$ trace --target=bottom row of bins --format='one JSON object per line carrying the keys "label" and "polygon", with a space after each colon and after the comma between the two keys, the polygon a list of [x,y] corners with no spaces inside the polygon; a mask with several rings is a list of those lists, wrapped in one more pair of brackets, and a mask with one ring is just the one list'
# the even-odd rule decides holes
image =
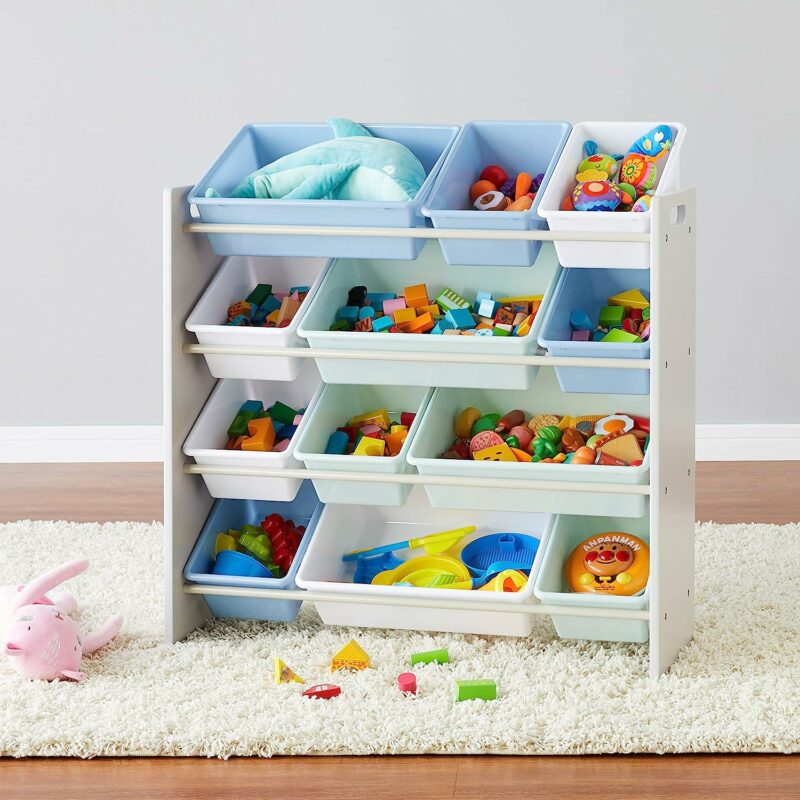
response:
{"label": "bottom row of bins", "polygon": [[[366,506],[357,513],[349,505],[321,505],[310,482],[306,480],[291,503],[225,499],[216,501],[184,569],[186,580],[203,585],[280,589],[300,588],[333,594],[361,595],[363,602],[314,602],[325,624],[514,636],[529,636],[537,616],[513,608],[536,598],[545,604],[563,606],[565,613],[552,616],[556,631],[561,638],[638,642],[648,640],[648,622],[639,620],[623,620],[569,615],[569,608],[581,607],[640,609],[648,608],[649,586],[635,596],[615,597],[569,592],[564,576],[564,560],[579,543],[591,536],[612,531],[627,532],[649,543],[648,517],[626,518],[432,508],[422,487],[415,487],[403,507]],[[341,559],[346,552],[380,546],[466,526],[476,526],[460,543],[459,547],[487,534],[509,532],[531,536],[540,540],[528,581],[518,592],[472,591],[353,583],[354,565]],[[218,533],[248,525],[258,526],[267,515],[277,513],[307,527],[290,568],[281,578],[249,577],[214,574],[215,544]],[[291,622],[299,611],[300,601],[203,595],[214,616]],[[509,611],[443,609],[432,606],[410,607],[372,603],[370,598],[381,597],[461,600],[479,604],[487,602],[508,604]],[[409,550],[397,549],[393,554],[400,559],[409,558]]]}

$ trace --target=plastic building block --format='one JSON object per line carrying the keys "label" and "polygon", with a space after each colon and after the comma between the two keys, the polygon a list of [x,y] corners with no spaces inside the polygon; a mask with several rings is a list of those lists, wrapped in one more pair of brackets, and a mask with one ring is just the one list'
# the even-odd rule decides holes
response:
{"label": "plastic building block", "polygon": [[366,301],[375,307],[381,307],[386,300],[391,300],[396,299],[396,295],[393,293],[375,293],[371,292],[367,294]]}
{"label": "plastic building block", "polygon": [[413,425],[416,416],[416,412],[401,412],[400,419],[400,424],[409,428]]}
{"label": "plastic building block", "polygon": [[276,429],[276,435],[279,434],[281,439],[291,439],[297,430],[298,426],[294,424],[290,425],[282,425],[278,424],[280,425]]}
{"label": "plastic building block", "polygon": [[248,400],[242,404],[233,421],[227,431],[228,438],[235,438],[248,435],[248,422],[264,411],[263,404],[260,400]]}
{"label": "plastic building block", "polygon": [[407,437],[407,432],[397,432],[395,433],[390,433],[385,435],[384,439],[386,446],[387,452],[389,456],[395,456],[399,454]]}
{"label": "plastic building block", "polygon": [[600,310],[599,325],[603,328],[608,328],[616,326],[621,326],[624,316],[624,308],[621,306],[605,306]]}
{"label": "plastic building block", "polygon": [[326,447],[325,453],[333,455],[343,455],[346,453],[349,442],[349,438],[346,432],[338,430],[331,434]]}
{"label": "plastic building block", "polygon": [[496,699],[497,695],[496,683],[492,680],[486,679],[480,680],[468,680],[456,681],[456,701],[462,701],[476,699],[487,701]]}
{"label": "plastic building block", "polygon": [[277,323],[277,327],[282,327],[284,323],[289,323],[293,319],[300,307],[300,302],[290,297],[285,297],[282,301],[278,314]]}
{"label": "plastic building block", "polygon": [[378,409],[363,414],[352,417],[350,421],[350,425],[360,427],[370,424],[376,425],[382,430],[389,430],[391,423],[387,409]]}
{"label": "plastic building block", "polygon": [[400,326],[406,323],[412,322],[417,316],[415,308],[403,308],[393,312],[392,317],[396,326]]}
{"label": "plastic building block", "polygon": [[446,648],[436,649],[436,650],[413,653],[410,658],[411,667],[420,664],[437,663],[442,664],[449,663],[450,661],[448,652]]}
{"label": "plastic building block", "polygon": [[304,680],[300,677],[279,658],[274,658],[274,667],[275,683],[280,684],[288,684],[294,682],[304,684]]}
{"label": "plastic building block", "polygon": [[504,305],[513,305],[516,303],[541,303],[544,295],[529,295],[527,296],[518,296],[497,298],[498,302]]}
{"label": "plastic building block", "polygon": [[361,320],[374,317],[376,313],[374,308],[370,306],[364,306],[359,309],[358,319]]}
{"label": "plastic building block", "polygon": [[650,321],[651,317],[651,312],[650,307],[649,305],[642,309],[642,320],[645,321]]}
{"label": "plastic building block", "polygon": [[587,342],[590,340],[591,334],[590,330],[573,330],[571,334],[571,341],[578,341]]}
{"label": "plastic building block", "polygon": [[320,684],[309,688],[303,692],[303,696],[319,699],[330,699],[341,694],[341,689],[339,686],[331,684]]}
{"label": "plastic building block", "polygon": [[587,313],[581,309],[577,309],[570,312],[570,325],[573,331],[591,331],[593,327],[592,323]]}
{"label": "plastic building block", "polygon": [[432,317],[436,318],[442,316],[442,311],[436,303],[420,306],[417,310],[419,314],[426,313],[424,312],[430,313]]}
{"label": "plastic building block", "polygon": [[434,323],[432,315],[428,312],[424,312],[410,322],[406,324],[405,331],[411,333],[423,333],[430,330],[434,327]]}
{"label": "plastic building block", "polygon": [[289,293],[290,295],[294,295],[296,293],[301,296],[309,294],[310,287],[306,285],[296,286],[290,288]]}
{"label": "plastic building block", "polygon": [[613,328],[604,335],[600,341],[618,343],[640,343],[642,340],[637,334],[629,332],[620,328]]}
{"label": "plastic building block", "polygon": [[272,451],[275,441],[276,434],[271,417],[262,417],[248,421],[248,429],[249,437],[244,439],[240,446],[243,451],[255,451],[268,452]]}
{"label": "plastic building block", "polygon": [[608,331],[602,329],[598,329],[593,331],[591,337],[591,342],[597,342],[602,341]]}
{"label": "plastic building block", "polygon": [[533,322],[533,315],[529,315],[524,321],[515,327],[514,331],[514,335],[519,336],[526,336],[530,333]]}
{"label": "plastic building block", "polygon": [[229,320],[230,320],[240,315],[243,315],[249,318],[255,309],[251,303],[244,301],[237,301],[228,307],[227,315]]}
{"label": "plastic building block", "polygon": [[417,683],[416,676],[412,673],[406,672],[399,675],[397,679],[398,689],[405,694],[416,694],[417,690]]}
{"label": "plastic building block", "polygon": [[358,442],[354,450],[353,455],[358,456],[383,456],[386,448],[386,443],[383,439],[379,439],[364,435]]}
{"label": "plastic building block", "polygon": [[427,287],[424,283],[406,287],[403,293],[407,307],[417,308],[429,304]]}
{"label": "plastic building block", "polygon": [[331,671],[346,669],[362,670],[371,667],[371,659],[359,644],[355,640],[351,640],[331,660]]}
{"label": "plastic building block", "polygon": [[343,319],[339,319],[329,326],[329,330],[334,331],[349,331],[353,329],[353,327],[347,320]]}
{"label": "plastic building block", "polygon": [[495,315],[500,307],[499,303],[489,297],[480,301],[476,310],[479,316],[493,319]]}
{"label": "plastic building block", "polygon": [[470,309],[470,303],[464,298],[450,288],[444,288],[435,299],[436,304],[445,312],[456,309]]}
{"label": "plastic building block", "polygon": [[450,309],[445,315],[445,319],[449,321],[454,327],[460,330],[474,328],[476,324],[469,310],[465,308]]}
{"label": "plastic building block", "polygon": [[252,320],[244,315],[242,314],[237,315],[237,316],[225,323],[228,326],[233,326],[237,327],[242,326],[251,326],[256,320],[255,315]]}
{"label": "plastic building block", "polygon": [[298,412],[298,411],[286,405],[279,401],[276,401],[269,409],[269,414],[272,419],[283,424],[288,425],[293,424],[294,419]]}
{"label": "plastic building block", "polygon": [[354,327],[354,331],[359,332],[372,332],[373,328],[372,317],[367,317],[357,321]]}
{"label": "plastic building block", "polygon": [[394,322],[391,316],[384,316],[372,320],[372,330],[375,332],[383,332],[394,326]]}
{"label": "plastic building block", "polygon": [[256,307],[260,307],[264,302],[272,293],[272,284],[258,284],[250,293],[246,298],[246,301]]}
{"label": "plastic building block", "polygon": [[505,326],[499,325],[490,330],[491,335],[496,336],[511,336],[511,331]]}
{"label": "plastic building block", "polygon": [[273,295],[269,295],[262,303],[259,307],[259,313],[264,312],[265,317],[280,308],[281,302]]}
{"label": "plastic building block", "polygon": [[405,298],[395,298],[383,301],[383,311],[385,315],[390,316],[396,312],[406,308],[407,307]]}
{"label": "plastic building block", "polygon": [[507,307],[500,307],[494,316],[494,322],[497,324],[512,325],[514,321],[515,315],[511,309]]}
{"label": "plastic building block", "polygon": [[336,320],[344,320],[354,325],[358,318],[359,311],[359,307],[355,306],[344,306],[337,311]]}
{"label": "plastic building block", "polygon": [[643,309],[650,306],[650,302],[639,289],[631,289],[608,298],[608,306],[618,306],[631,309],[636,308]]}

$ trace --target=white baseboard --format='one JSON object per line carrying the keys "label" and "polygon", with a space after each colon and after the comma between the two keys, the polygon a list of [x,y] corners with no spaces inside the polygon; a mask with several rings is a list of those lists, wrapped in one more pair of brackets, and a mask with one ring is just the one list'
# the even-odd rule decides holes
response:
{"label": "white baseboard", "polygon": [[[0,427],[0,463],[89,462],[158,462],[163,460],[163,428],[159,426],[41,426],[19,427]],[[696,457],[698,461],[775,460],[800,460],[800,424],[702,424],[696,426]]]}
{"label": "white baseboard", "polygon": [[163,462],[163,426],[9,426],[0,428],[0,463],[93,462]]}

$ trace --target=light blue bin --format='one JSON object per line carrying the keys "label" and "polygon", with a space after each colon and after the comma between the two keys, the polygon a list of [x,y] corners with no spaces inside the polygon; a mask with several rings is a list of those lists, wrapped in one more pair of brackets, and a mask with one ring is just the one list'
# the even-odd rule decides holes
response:
{"label": "light blue bin", "polygon": [[[452,125],[368,125],[369,130],[376,136],[397,141],[409,148],[419,159],[426,171],[427,177],[416,197],[410,202],[373,202],[330,200],[305,200],[245,199],[225,197],[249,174],[280,157],[333,137],[330,125],[318,123],[289,123],[285,124],[254,124],[243,127],[189,194],[189,203],[195,205],[201,221],[211,223],[254,223],[258,224],[412,228],[425,226],[426,222],[420,210],[460,127]],[[217,255],[308,256],[398,259],[415,259],[424,244],[424,239],[396,238],[238,234],[210,234],[208,240]],[[224,196],[218,198],[205,198],[205,191],[211,186]]]}
{"label": "light blue bin", "polygon": [[[548,351],[548,355],[572,357],[646,359],[650,354],[650,343],[574,342],[570,340],[572,332],[569,321],[571,311],[581,309],[586,311],[595,326],[598,322],[600,310],[611,296],[633,288],[640,289],[649,300],[649,270],[613,269],[564,269],[559,277],[552,300],[546,309],[538,341]],[[555,373],[564,392],[643,395],[650,393],[650,374],[648,370],[605,369],[570,367],[555,367]]]}
{"label": "light blue bin", "polygon": [[[295,499],[290,502],[221,499],[215,502],[184,569],[184,576],[187,581],[206,585],[291,590],[296,588],[295,578],[324,506],[319,501],[310,481],[304,481]],[[281,579],[218,575],[213,573],[215,539],[218,533],[247,524],[259,526],[262,519],[272,513],[278,513],[293,520],[296,525],[306,525],[306,531],[287,575]],[[214,616],[287,622],[295,620],[300,608],[301,601],[204,595],[204,599]]]}
{"label": "light blue bin", "polygon": [[[479,121],[466,123],[461,129],[442,167],[422,212],[431,219],[435,228],[448,229],[510,230],[515,231],[548,229],[546,221],[537,215],[538,204],[572,128],[568,122],[512,121]],[[512,177],[523,171],[535,176],[544,172],[544,178],[531,209],[524,212],[490,212],[473,210],[469,201],[469,190],[483,169],[490,164],[500,164]],[[445,259],[450,264],[476,266],[505,266],[528,267],[534,264],[542,245],[541,241],[476,240],[442,239],[441,244]]]}
{"label": "light blue bin", "polygon": [[649,637],[649,623],[644,620],[630,620],[569,615],[569,607],[603,607],[612,609],[642,610],[649,607],[650,584],[639,595],[627,597],[600,596],[588,593],[573,593],[568,589],[564,576],[564,563],[575,547],[590,536],[608,532],[627,532],[649,543],[649,517],[627,518],[559,515],[556,519],[535,580],[534,594],[544,604],[564,607],[565,615],[553,615],[552,619],[558,636],[567,639],[632,642],[646,642]]}

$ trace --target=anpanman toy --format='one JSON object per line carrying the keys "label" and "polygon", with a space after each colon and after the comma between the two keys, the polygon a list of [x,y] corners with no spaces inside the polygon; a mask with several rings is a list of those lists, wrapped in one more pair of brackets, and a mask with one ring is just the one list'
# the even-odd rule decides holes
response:
{"label": "anpanman toy", "polygon": [[579,544],[570,555],[565,564],[565,579],[572,592],[588,592],[616,596],[630,596],[638,594],[645,588],[649,575],[649,546],[636,536],[622,532],[607,532],[592,536]]}

